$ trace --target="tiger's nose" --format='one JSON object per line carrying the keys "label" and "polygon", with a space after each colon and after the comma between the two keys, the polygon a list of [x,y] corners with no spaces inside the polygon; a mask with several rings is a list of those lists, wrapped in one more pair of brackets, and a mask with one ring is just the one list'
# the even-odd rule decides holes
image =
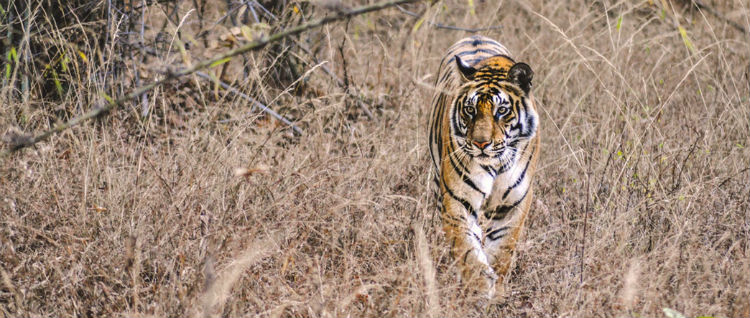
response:
{"label": "tiger's nose", "polygon": [[472,144],[476,145],[479,149],[484,149],[491,143],[488,141],[476,141],[476,140],[472,142],[474,143]]}

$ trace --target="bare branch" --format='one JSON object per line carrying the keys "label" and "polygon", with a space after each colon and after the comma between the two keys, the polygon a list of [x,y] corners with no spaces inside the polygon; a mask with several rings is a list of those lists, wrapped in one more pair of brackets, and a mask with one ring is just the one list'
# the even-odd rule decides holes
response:
{"label": "bare branch", "polygon": [[717,18],[724,21],[731,26],[741,31],[742,32],[747,34],[749,32],[743,26],[736,22],[728,18],[722,14],[712,7],[707,5],[700,0],[691,0],[693,5],[700,10],[706,11]]}
{"label": "bare branch", "polygon": [[278,120],[291,127],[294,131],[300,135],[302,135],[302,130],[294,124],[289,120],[255,99],[243,93],[235,88],[224,82],[219,80],[213,79],[207,74],[200,72],[196,72],[195,75],[210,81],[217,81],[220,86],[233,93],[249,101],[253,104],[253,107],[257,107]]}
{"label": "bare branch", "polygon": [[[501,26],[492,26],[484,28],[465,28],[449,25],[444,24],[430,21],[425,21],[430,25],[436,28],[452,30],[457,31],[463,31],[467,32],[472,33],[497,29],[501,29]],[[399,5],[396,7],[403,13],[417,18],[421,18],[422,16],[416,13],[409,11],[405,9]]]}
{"label": "bare branch", "polygon": [[380,10],[401,4],[417,2],[421,0],[395,0],[379,2],[375,4],[362,6],[351,10],[338,10],[336,14],[308,22],[260,39],[234,49],[176,72],[169,73],[165,78],[148,84],[134,90],[128,94],[95,107],[84,114],[52,128],[21,143],[15,144],[9,144],[10,148],[0,153],[0,158],[5,157],[16,151],[33,145],[69,128],[88,120],[99,116],[119,106],[128,101],[132,100],[153,89],[183,76],[192,74],[238,55],[263,48],[270,43],[275,42],[290,36],[299,34],[307,30],[319,27],[327,24],[356,16],[366,13]]}

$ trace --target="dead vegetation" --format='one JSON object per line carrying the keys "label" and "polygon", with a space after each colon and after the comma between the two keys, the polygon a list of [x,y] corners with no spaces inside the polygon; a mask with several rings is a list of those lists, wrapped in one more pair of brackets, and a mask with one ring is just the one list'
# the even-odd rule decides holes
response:
{"label": "dead vegetation", "polygon": [[[0,316],[461,316],[477,314],[459,288],[431,198],[425,128],[436,68],[446,48],[475,28],[503,42],[519,60],[528,62],[536,72],[534,92],[540,103],[542,145],[535,201],[509,284],[507,302],[489,307],[488,316],[750,316],[750,46],[748,38],[750,4],[746,1],[631,1],[439,1],[383,10],[326,25],[209,68],[203,76],[191,75],[158,87],[112,111],[0,160]],[[43,131],[164,76],[270,34],[365,4],[328,1],[68,1],[63,5],[47,1],[2,3],[0,49],[3,59],[0,118],[5,151]],[[300,128],[301,134],[262,110],[261,103]]]}

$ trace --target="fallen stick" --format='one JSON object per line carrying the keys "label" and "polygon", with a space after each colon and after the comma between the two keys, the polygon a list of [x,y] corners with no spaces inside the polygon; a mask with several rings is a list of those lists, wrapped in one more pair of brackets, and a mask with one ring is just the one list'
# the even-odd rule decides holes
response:
{"label": "fallen stick", "polygon": [[301,129],[295,125],[289,120],[271,109],[269,107],[250,96],[241,92],[237,89],[222,81],[211,78],[209,75],[202,72],[197,72],[194,74],[209,81],[216,81],[222,87],[230,92],[247,100],[251,102],[254,107],[258,107],[263,111],[272,116],[278,120],[291,127],[294,131],[300,135],[303,133]]}

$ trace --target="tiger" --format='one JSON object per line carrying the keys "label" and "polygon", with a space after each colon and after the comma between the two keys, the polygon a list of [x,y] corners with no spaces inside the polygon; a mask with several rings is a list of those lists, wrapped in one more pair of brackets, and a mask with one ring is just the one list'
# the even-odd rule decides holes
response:
{"label": "tiger", "polygon": [[494,40],[484,36],[472,36],[460,40],[450,47],[441,61],[435,83],[436,91],[433,98],[429,126],[429,148],[434,170],[433,177],[436,200],[444,235],[450,246],[450,253],[456,263],[463,286],[488,299],[504,295],[503,280],[511,265],[516,245],[522,232],[532,201],[532,183],[540,146],[539,117],[536,111],[536,102],[531,91],[533,72],[528,64],[514,61],[506,47]]}

